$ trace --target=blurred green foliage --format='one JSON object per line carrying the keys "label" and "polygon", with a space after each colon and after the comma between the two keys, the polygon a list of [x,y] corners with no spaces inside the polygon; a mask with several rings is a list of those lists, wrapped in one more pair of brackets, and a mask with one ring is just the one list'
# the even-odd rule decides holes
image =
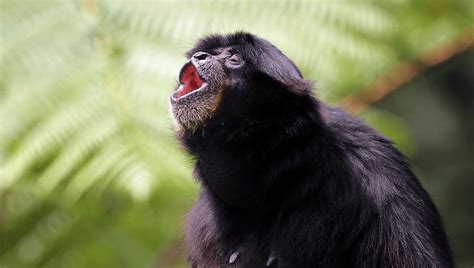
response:
{"label": "blurred green foliage", "polygon": [[388,111],[397,115],[407,127],[406,135],[411,139],[410,161],[416,173],[424,186],[432,196],[445,222],[445,227],[458,263],[456,267],[471,267],[474,262],[474,230],[471,225],[474,220],[474,204],[472,194],[474,190],[474,123],[474,49],[470,49],[452,58],[447,62],[432,68],[375,105],[380,110]]}
{"label": "blurred green foliage", "polygon": [[[455,39],[473,25],[474,2],[470,0],[435,1],[421,0],[381,1],[123,1],[102,0],[64,1],[37,0],[25,1],[0,0],[0,7],[0,253],[0,267],[174,267],[185,266],[182,241],[182,225],[185,214],[196,196],[197,188],[191,178],[192,161],[181,151],[174,140],[168,115],[168,97],[176,84],[177,72],[185,60],[183,54],[198,38],[210,33],[228,33],[237,30],[249,31],[271,41],[300,66],[306,79],[317,80],[318,96],[333,104],[348,96],[359,94],[370,82],[391,71],[400,63],[414,59]],[[396,141],[404,152],[409,154],[416,149],[403,120],[387,110],[370,107],[363,113],[365,118]]]}

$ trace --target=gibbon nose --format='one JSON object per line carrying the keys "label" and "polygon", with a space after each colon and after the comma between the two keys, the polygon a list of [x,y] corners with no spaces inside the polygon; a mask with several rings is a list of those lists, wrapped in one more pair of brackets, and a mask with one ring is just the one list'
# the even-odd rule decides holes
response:
{"label": "gibbon nose", "polygon": [[209,53],[203,52],[196,52],[192,57],[193,59],[201,61],[206,61],[211,55]]}

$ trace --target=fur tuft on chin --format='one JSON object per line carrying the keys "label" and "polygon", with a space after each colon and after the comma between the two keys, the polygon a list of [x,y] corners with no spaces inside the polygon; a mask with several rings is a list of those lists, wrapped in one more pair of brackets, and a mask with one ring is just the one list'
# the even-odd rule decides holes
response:
{"label": "fur tuft on chin", "polygon": [[210,91],[194,92],[193,94],[177,100],[172,101],[172,103],[169,107],[174,127],[176,131],[189,130],[193,130],[200,126],[214,114],[220,102],[221,94],[221,90]]}

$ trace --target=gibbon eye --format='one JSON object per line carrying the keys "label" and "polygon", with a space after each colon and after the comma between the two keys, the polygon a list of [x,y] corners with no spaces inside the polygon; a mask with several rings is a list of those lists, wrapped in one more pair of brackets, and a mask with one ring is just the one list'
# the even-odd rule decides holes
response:
{"label": "gibbon eye", "polygon": [[233,55],[229,58],[229,60],[232,64],[233,63],[237,64],[240,63],[240,57],[236,54],[235,54]]}
{"label": "gibbon eye", "polygon": [[242,66],[243,64],[243,62],[241,58],[238,54],[233,54],[231,57],[227,58],[226,63],[227,66],[231,68],[237,68]]}

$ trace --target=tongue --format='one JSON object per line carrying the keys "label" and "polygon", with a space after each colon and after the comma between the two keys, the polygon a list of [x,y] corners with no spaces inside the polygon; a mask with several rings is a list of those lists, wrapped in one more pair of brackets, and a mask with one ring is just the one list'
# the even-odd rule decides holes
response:
{"label": "tongue", "polygon": [[199,77],[197,73],[196,69],[193,64],[189,64],[183,72],[182,77],[180,83],[183,84],[184,88],[177,93],[179,98],[185,95],[186,95],[199,88],[202,86],[203,82]]}

